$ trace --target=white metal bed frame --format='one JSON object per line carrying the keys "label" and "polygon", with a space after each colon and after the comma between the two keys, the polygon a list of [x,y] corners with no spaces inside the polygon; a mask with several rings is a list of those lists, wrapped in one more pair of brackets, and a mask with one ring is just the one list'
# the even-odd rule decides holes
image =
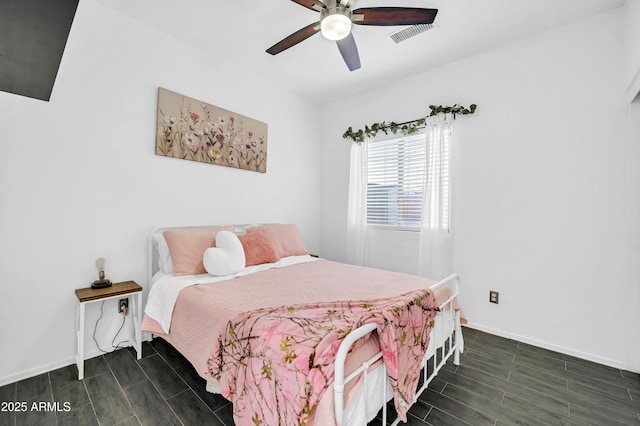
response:
{"label": "white metal bed frame", "polygon": [[[408,405],[407,410],[414,404],[452,355],[454,364],[459,366],[462,341],[460,322],[460,312],[455,310],[453,306],[454,301],[460,293],[460,280],[458,274],[453,274],[430,287],[434,291],[449,285],[453,285],[453,294],[445,301],[439,305],[441,320],[435,325],[443,329],[448,326],[448,330],[452,331],[444,340],[441,347],[433,350],[433,367],[430,373],[428,360],[432,358],[425,354],[422,364],[423,383],[415,394],[414,400]],[[339,347],[335,361],[334,392],[335,415],[337,424],[341,426],[344,422],[344,389],[346,384],[362,375],[364,384],[366,383],[369,367],[383,356],[381,351],[368,360],[362,363],[360,367],[346,377],[344,375],[344,367],[347,355],[352,345],[359,339],[377,329],[376,323],[368,323],[349,333]],[[387,425],[387,403],[386,387],[383,388],[382,424]],[[395,426],[402,420],[398,417],[391,425]],[[441,312],[448,312],[452,314],[447,317]],[[447,325],[446,321],[454,322]],[[383,363],[379,368],[385,368]],[[431,338],[430,343],[435,341]]]}
{"label": "white metal bed frame", "polygon": [[[460,316],[460,312],[455,310],[453,306],[454,300],[460,295],[460,279],[457,274],[453,274],[433,285],[430,290],[435,291],[446,286],[452,286],[452,295],[445,301],[439,305],[440,312],[436,315],[441,317],[440,322],[436,321],[436,325],[451,331],[447,338],[442,340],[442,346],[433,350],[433,368],[429,373],[428,362],[431,358],[426,355],[422,362],[423,383],[415,394],[414,400],[409,403],[408,408],[414,404],[449,359],[453,354],[455,366],[459,364],[462,342]],[[365,362],[348,376],[344,376],[346,357],[352,345],[359,339],[369,334],[377,328],[376,323],[368,323],[349,333],[339,347],[334,364],[334,398],[336,422],[339,426],[343,425],[344,409],[344,391],[347,384],[362,375],[365,388],[369,367],[382,357],[381,351]],[[153,239],[154,235],[168,229],[198,228],[199,226],[193,227],[167,227],[157,228],[152,231],[148,240],[148,284],[151,285],[152,278],[158,270],[158,252]],[[386,386],[383,386],[382,418],[383,426],[387,424],[387,402],[392,396],[386,397]],[[396,426],[402,420],[398,417],[390,426]],[[386,376],[386,370],[383,364],[377,368],[382,368]],[[236,225],[244,231],[245,225]],[[446,316],[442,313],[450,311],[451,315]],[[434,339],[430,339],[430,345],[434,343]],[[446,321],[451,321],[447,325]]]}

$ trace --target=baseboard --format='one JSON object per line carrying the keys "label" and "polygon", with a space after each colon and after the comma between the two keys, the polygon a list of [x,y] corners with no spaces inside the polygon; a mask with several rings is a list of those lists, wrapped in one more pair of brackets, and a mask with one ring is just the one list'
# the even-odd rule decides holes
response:
{"label": "baseboard", "polygon": [[0,387],[22,380],[32,377],[67,366],[75,363],[75,358],[71,358],[60,361],[44,365],[8,376],[0,378]]}
{"label": "baseboard", "polygon": [[[76,360],[74,356],[66,359],[27,370],[8,376],[0,378],[0,387],[22,380],[26,379],[64,367],[71,365],[76,365]],[[97,348],[93,351],[85,353],[85,361],[87,360],[105,354]],[[142,335],[142,342],[150,340],[152,336],[147,332],[147,336]]]}
{"label": "baseboard", "polygon": [[[464,325],[464,326],[491,334],[561,353],[590,361],[620,369],[640,373],[640,371],[629,370],[622,362],[582,352],[524,336],[485,326],[477,323],[470,322]],[[9,384],[74,364],[77,360],[73,357],[67,359],[44,365],[5,377],[0,378],[0,387]],[[95,351],[85,354],[85,360],[90,359],[103,354],[104,353],[96,349]],[[142,341],[148,341],[152,339],[152,334],[144,332],[142,336]]]}
{"label": "baseboard", "polygon": [[464,326],[474,329],[502,337],[514,340],[534,346],[582,359],[619,369],[638,373],[638,371],[630,370],[623,362],[579,351],[562,346],[524,336],[485,326],[477,323],[470,322]]}

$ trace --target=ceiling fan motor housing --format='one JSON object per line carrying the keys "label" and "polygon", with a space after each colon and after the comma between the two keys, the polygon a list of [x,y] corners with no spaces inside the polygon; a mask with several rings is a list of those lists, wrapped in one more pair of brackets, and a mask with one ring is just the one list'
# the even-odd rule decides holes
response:
{"label": "ceiling fan motor housing", "polygon": [[325,7],[321,12],[321,30],[324,37],[330,40],[339,40],[344,38],[351,32],[352,16],[351,9],[347,6],[340,4],[335,0],[325,0]]}

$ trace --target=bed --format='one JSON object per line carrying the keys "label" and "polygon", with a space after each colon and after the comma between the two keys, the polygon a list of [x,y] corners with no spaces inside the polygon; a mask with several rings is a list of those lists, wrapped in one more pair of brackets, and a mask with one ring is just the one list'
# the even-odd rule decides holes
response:
{"label": "bed", "polygon": [[[149,293],[142,328],[168,341],[191,362],[199,375],[206,379],[208,391],[221,394],[234,402],[234,418],[237,424],[365,425],[381,412],[383,424],[387,424],[387,401],[393,399],[398,415],[393,425],[405,419],[407,411],[451,356],[457,365],[463,346],[461,324],[466,322],[456,301],[460,292],[458,275],[453,275],[439,282],[420,277],[332,262],[309,255],[294,224],[270,224],[266,225],[233,225],[225,227],[161,228],[154,230],[149,239]],[[209,252],[216,252],[215,263],[229,263],[225,249],[209,248],[222,235],[231,233],[241,242],[244,250],[243,267],[228,274],[206,272],[213,268]],[[278,375],[283,366],[289,369],[288,376]]]}

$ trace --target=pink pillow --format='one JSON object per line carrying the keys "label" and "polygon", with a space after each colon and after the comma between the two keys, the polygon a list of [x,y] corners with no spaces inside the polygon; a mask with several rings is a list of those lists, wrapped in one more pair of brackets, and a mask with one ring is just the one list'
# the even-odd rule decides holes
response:
{"label": "pink pillow", "polygon": [[275,248],[277,253],[281,258],[296,255],[304,255],[308,254],[308,250],[305,247],[298,229],[295,224],[274,224],[270,225],[264,225],[255,227],[247,228],[247,233],[249,234],[260,231],[265,231]]}
{"label": "pink pillow", "polygon": [[257,232],[252,232],[242,236],[239,236],[239,238],[244,250],[246,261],[246,266],[258,265],[265,263],[274,263],[281,259],[268,235],[265,231],[259,231]]}
{"label": "pink pillow", "polygon": [[215,246],[215,238],[217,233],[222,230],[227,230],[231,232],[235,232],[235,227],[231,225],[223,227],[201,228],[167,230],[162,233],[168,245],[175,276],[182,275],[193,275],[206,273],[203,262],[203,256],[206,249]]}

